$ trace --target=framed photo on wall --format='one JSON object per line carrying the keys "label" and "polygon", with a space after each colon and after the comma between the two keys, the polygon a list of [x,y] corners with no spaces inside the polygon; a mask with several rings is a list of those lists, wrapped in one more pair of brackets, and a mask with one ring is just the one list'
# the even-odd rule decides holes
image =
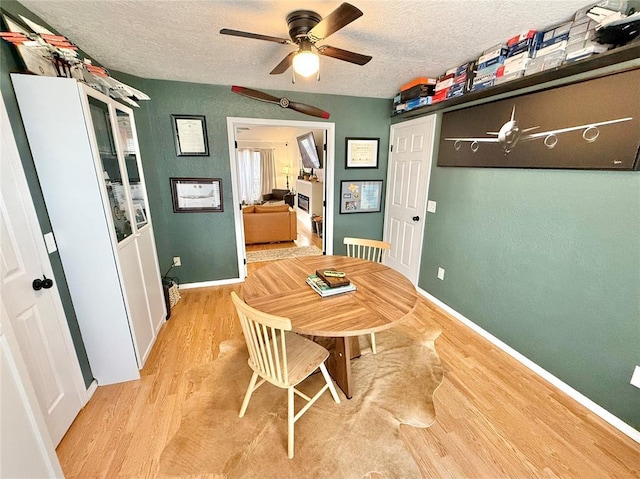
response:
{"label": "framed photo on wall", "polygon": [[355,181],[341,181],[340,194],[340,214],[381,212],[381,205],[383,184],[383,180],[357,180]]}
{"label": "framed photo on wall", "polygon": [[223,203],[221,183],[221,178],[170,178],[170,182],[173,207],[174,213],[189,212],[223,212]]}
{"label": "framed photo on wall", "polygon": [[177,156],[209,156],[205,117],[201,115],[171,115]]}
{"label": "framed photo on wall", "polygon": [[346,138],[346,168],[378,168],[379,138]]}

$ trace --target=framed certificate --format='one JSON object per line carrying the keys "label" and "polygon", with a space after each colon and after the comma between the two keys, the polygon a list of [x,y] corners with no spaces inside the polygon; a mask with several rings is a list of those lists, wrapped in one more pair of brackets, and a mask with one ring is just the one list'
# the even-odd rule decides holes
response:
{"label": "framed certificate", "polygon": [[379,138],[346,138],[346,168],[378,168]]}
{"label": "framed certificate", "polygon": [[172,119],[176,151],[177,156],[209,156],[205,117],[200,115],[171,115]]}

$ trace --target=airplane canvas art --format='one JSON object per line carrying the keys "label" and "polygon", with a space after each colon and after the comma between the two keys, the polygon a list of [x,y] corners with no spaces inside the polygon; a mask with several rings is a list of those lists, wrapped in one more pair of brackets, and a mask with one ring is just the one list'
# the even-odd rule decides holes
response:
{"label": "airplane canvas art", "polygon": [[438,161],[438,166],[593,169],[632,170],[639,168],[640,128],[640,98],[634,92],[640,82],[640,71],[635,70],[476,106],[443,114]]}

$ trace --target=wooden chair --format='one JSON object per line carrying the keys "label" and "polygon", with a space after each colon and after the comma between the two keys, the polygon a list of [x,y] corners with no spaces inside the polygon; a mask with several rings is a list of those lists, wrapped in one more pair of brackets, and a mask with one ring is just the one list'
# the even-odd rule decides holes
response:
{"label": "wooden chair", "polygon": [[[347,256],[359,258],[379,263],[383,263],[386,253],[391,247],[390,243],[382,241],[360,238],[345,237],[344,240],[347,250]],[[375,338],[375,333],[371,333],[371,346],[373,354],[377,353]]]}
{"label": "wooden chair", "polygon": [[[336,403],[341,403],[324,363],[329,355],[328,351],[318,344],[294,333],[288,332],[292,329],[290,319],[264,313],[249,306],[240,299],[234,291],[231,296],[238,313],[249,353],[248,363],[253,373],[238,416],[243,417],[253,392],[266,381],[280,388],[287,389],[288,397],[288,458],[294,458],[294,424],[328,388]],[[311,398],[294,388],[319,368],[327,383]],[[294,393],[308,401],[296,415],[294,406]],[[256,384],[258,376],[262,379]]]}

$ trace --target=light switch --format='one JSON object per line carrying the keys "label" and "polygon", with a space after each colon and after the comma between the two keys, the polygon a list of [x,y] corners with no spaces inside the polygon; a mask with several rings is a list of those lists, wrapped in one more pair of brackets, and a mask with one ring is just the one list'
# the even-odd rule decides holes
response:
{"label": "light switch", "polygon": [[437,212],[436,211],[436,202],[431,200],[428,200],[427,205],[427,211],[433,213]]}
{"label": "light switch", "polygon": [[640,366],[635,366],[635,367],[630,383],[631,384],[639,388],[640,388]]}
{"label": "light switch", "polygon": [[438,279],[443,280],[444,280],[444,278],[445,270],[439,266],[437,275]]}
{"label": "light switch", "polygon": [[52,232],[51,232],[44,234],[44,239],[47,250],[49,254],[53,253],[53,252],[57,251],[57,247],[54,236]]}

